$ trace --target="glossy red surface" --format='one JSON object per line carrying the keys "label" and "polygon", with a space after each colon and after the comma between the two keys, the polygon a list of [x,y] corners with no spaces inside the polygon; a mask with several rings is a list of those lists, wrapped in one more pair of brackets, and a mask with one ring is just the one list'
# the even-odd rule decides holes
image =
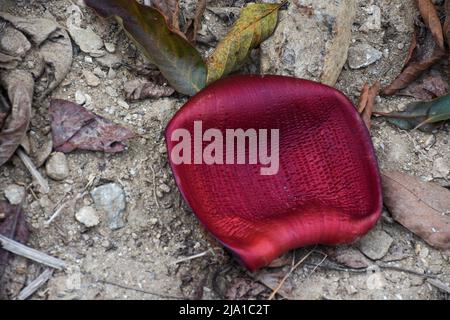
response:
{"label": "glossy red surface", "polygon": [[261,164],[208,165],[204,164],[175,164],[169,159],[178,188],[198,218],[215,237],[236,255],[247,268],[254,270],[266,265],[283,253],[294,248],[315,244],[336,244],[349,243],[368,232],[375,224],[381,213],[382,202],[379,171],[370,136],[352,103],[341,93],[334,89],[311,81],[279,76],[237,76],[221,80],[204,89],[184,105],[171,120],[166,129],[166,138],[169,156],[177,143],[170,140],[175,129],[184,128],[193,134],[194,121],[202,121],[203,131],[209,128],[226,129],[279,129],[279,172],[274,175],[260,175]]}

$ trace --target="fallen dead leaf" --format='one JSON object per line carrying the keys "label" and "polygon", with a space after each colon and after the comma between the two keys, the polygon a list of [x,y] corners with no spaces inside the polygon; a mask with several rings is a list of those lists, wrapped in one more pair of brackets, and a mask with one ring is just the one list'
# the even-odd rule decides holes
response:
{"label": "fallen dead leaf", "polygon": [[126,95],[126,99],[130,101],[134,101],[141,100],[149,98],[154,98],[167,97],[172,95],[175,91],[174,89],[168,86],[159,85],[155,83],[137,79],[126,82],[124,88]]}
{"label": "fallen dead leaf", "polygon": [[430,245],[439,249],[450,250],[450,191],[435,183],[427,182],[423,182],[416,178],[400,172],[390,171],[382,171],[382,179],[384,198],[384,203],[395,220],[424,240]]}
{"label": "fallen dead leaf", "polygon": [[3,121],[4,123],[0,132],[0,166],[10,159],[25,136],[29,126],[31,115],[31,109],[34,83],[31,74],[25,71],[16,70],[0,73],[0,84],[7,92],[10,105],[10,113]]}
{"label": "fallen dead leaf", "polygon": [[436,8],[433,3],[429,0],[416,0],[416,5],[419,10],[423,20],[428,28],[431,32],[438,46],[443,50],[445,50],[444,45],[444,39],[442,27]]}
{"label": "fallen dead leaf", "polygon": [[206,8],[206,0],[198,0],[197,2],[195,14],[193,19],[188,21],[185,29],[185,33],[188,40],[195,43],[201,20]]}
{"label": "fallen dead leaf", "polygon": [[[25,215],[22,210],[20,206],[15,206],[11,205],[6,201],[0,201],[0,212],[5,216],[0,222],[0,234],[14,240],[25,244],[28,239],[29,235],[27,224],[25,219]],[[8,259],[10,255],[7,251],[0,249],[0,282],[4,273],[4,269],[7,264]]]}
{"label": "fallen dead leaf", "polygon": [[114,153],[123,151],[126,147],[122,142],[135,137],[134,133],[130,130],[124,127],[115,124],[110,121],[87,110],[81,106],[69,101],[56,99],[51,101],[49,110],[51,117],[51,123],[53,144],[56,151],[67,153],[77,149]]}
{"label": "fallen dead leaf", "polygon": [[349,247],[337,247],[335,248],[330,248],[327,253],[330,259],[333,260],[339,264],[350,268],[357,269],[367,268],[370,264],[370,262],[359,250]]}
{"label": "fallen dead leaf", "polygon": [[255,276],[255,279],[260,282],[273,291],[276,290],[279,295],[286,299],[291,300],[293,299],[292,292],[294,287],[290,278],[286,279],[286,280],[280,288],[279,285],[283,278],[285,277],[286,273],[281,271],[275,272],[271,272],[264,269],[258,272]]}
{"label": "fallen dead leaf", "polygon": [[159,10],[165,17],[168,25],[171,30],[180,32],[179,18],[180,10],[179,5],[179,1],[177,0],[153,0],[152,2],[152,6]]}
{"label": "fallen dead leaf", "polygon": [[358,108],[358,112],[360,113],[363,120],[366,126],[370,131],[371,125],[371,117],[374,110],[376,96],[380,93],[380,82],[378,81],[371,86],[367,84],[364,85],[359,101]]}
{"label": "fallen dead leaf", "polygon": [[446,52],[439,47],[429,29],[416,26],[416,35],[413,39],[413,45],[416,40],[418,44],[410,47],[414,48],[412,55],[400,74],[390,85],[383,89],[383,95],[393,95],[399,90],[406,88],[411,83],[423,74],[427,70],[446,56]]}
{"label": "fallen dead leaf", "polygon": [[429,100],[434,99],[440,97],[444,95],[450,91],[450,87],[448,77],[444,76],[438,71],[433,70],[422,79],[414,82],[404,89],[398,92],[398,95],[410,96],[422,100]]}
{"label": "fallen dead leaf", "polygon": [[446,0],[445,2],[444,9],[446,17],[443,27],[443,32],[448,44],[450,41],[450,0]]}
{"label": "fallen dead leaf", "polygon": [[231,300],[238,300],[258,297],[260,294],[267,290],[266,287],[259,283],[250,279],[244,278],[235,278],[230,286],[227,290],[225,295],[226,299]]}

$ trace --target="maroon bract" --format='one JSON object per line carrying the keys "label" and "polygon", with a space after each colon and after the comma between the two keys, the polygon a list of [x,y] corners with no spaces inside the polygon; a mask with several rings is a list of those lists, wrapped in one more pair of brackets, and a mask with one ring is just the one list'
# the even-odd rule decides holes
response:
{"label": "maroon bract", "polygon": [[[177,184],[183,196],[200,220],[213,235],[235,254],[250,271],[265,266],[281,254],[293,248],[315,244],[326,244],[333,245],[351,242],[368,232],[375,224],[381,213],[382,201],[379,171],[370,136],[352,103],[341,93],[333,88],[310,81],[280,76],[237,76],[218,81],[200,92],[182,107],[166,127],[166,139],[170,156],[179,142],[171,140],[176,129],[185,128],[194,136],[194,121],[202,121],[203,131],[212,128],[219,129],[225,137],[227,129],[279,129],[279,172],[273,175],[261,175],[260,169],[266,167],[258,160],[258,164],[175,164],[171,156],[170,162]],[[203,142],[204,148],[209,142]]]}

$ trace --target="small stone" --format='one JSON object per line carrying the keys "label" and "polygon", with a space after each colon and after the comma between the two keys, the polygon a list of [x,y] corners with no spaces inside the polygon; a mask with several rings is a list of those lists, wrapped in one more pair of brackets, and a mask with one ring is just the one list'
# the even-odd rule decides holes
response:
{"label": "small stone", "polygon": [[109,53],[108,53],[104,55],[104,56],[96,58],[96,60],[102,67],[109,68],[117,69],[122,63],[121,59],[118,55]]}
{"label": "small stone", "polygon": [[331,1],[327,0],[316,0],[314,1],[300,1],[304,4],[308,3],[308,6],[291,5],[285,10],[280,11],[279,23],[273,35],[261,44],[261,73],[286,75],[318,81],[333,86],[338,78],[346,61],[347,53],[351,39],[352,26],[354,21],[358,1],[352,0]]}
{"label": "small stone", "polygon": [[78,221],[83,224],[87,227],[93,227],[99,224],[99,218],[96,211],[93,207],[87,206],[82,208],[77,212],[75,216],[77,221]]}
{"label": "small stone", "polygon": [[388,234],[384,231],[379,228],[376,228],[371,231],[359,241],[358,246],[362,253],[368,257],[373,260],[378,260],[384,257],[388,253],[389,249],[393,242],[393,238]]}
{"label": "small stone", "polygon": [[91,56],[85,56],[84,59],[86,63],[93,63],[93,60]]}
{"label": "small stone", "polygon": [[47,174],[51,179],[59,181],[63,180],[69,176],[69,169],[66,157],[64,153],[58,152],[56,152],[51,155],[50,156],[46,164],[46,170]]}
{"label": "small stone", "polygon": [[366,281],[367,288],[370,290],[380,290],[384,288],[385,282],[383,275],[382,276],[381,272],[376,272],[370,275],[369,275]]}
{"label": "small stone", "polygon": [[159,189],[162,191],[166,193],[169,193],[171,189],[170,188],[168,185],[163,183],[163,185],[162,183],[159,187]]}
{"label": "small stone", "polygon": [[105,42],[104,44],[106,51],[108,51],[110,53],[114,53],[116,49],[114,44],[113,43]]}
{"label": "small stone", "polygon": [[109,68],[107,76],[107,78],[111,80],[115,78],[116,76],[116,72],[113,68]]}
{"label": "small stone", "polygon": [[106,74],[100,67],[96,67],[95,69],[94,67],[93,73],[97,76],[101,78],[103,78],[107,75]]}
{"label": "small stone", "polygon": [[91,191],[91,195],[94,201],[95,205],[97,209],[102,211],[106,213],[108,227],[112,230],[116,230],[125,226],[124,217],[126,207],[125,196],[124,192],[121,186],[115,183],[110,183],[98,187]]}
{"label": "small stone", "polygon": [[398,49],[400,50],[404,49],[405,45],[403,43],[399,43],[397,46]]}
{"label": "small stone", "polygon": [[450,160],[443,158],[439,158],[434,161],[433,165],[433,169],[432,173],[435,178],[446,178],[450,173]]}
{"label": "small stone", "polygon": [[86,97],[84,93],[82,91],[78,90],[77,90],[75,94],[75,102],[80,105],[83,105],[86,101]]}
{"label": "small stone", "polygon": [[118,105],[123,108],[127,110],[129,109],[129,107],[128,103],[123,100],[119,99],[117,102]]}
{"label": "small stone", "polygon": [[116,98],[114,97],[118,97],[118,93],[117,92],[113,87],[109,86],[108,85],[105,89],[105,92],[110,96]]}
{"label": "small stone", "polygon": [[375,5],[370,5],[366,10],[366,11],[369,16],[359,30],[366,33],[370,31],[377,31],[381,30],[381,8]]}
{"label": "small stone", "polygon": [[368,44],[364,43],[365,44],[358,44],[354,46],[350,47],[348,54],[348,61],[350,68],[354,69],[358,69],[369,66],[377,61],[382,58],[383,54],[378,50],[374,48]]}
{"label": "small stone", "polygon": [[97,51],[95,50],[100,50],[103,46],[103,42],[101,38],[93,31],[91,27],[84,29],[74,24],[75,23],[68,22],[67,29],[71,37],[74,41],[80,48],[82,52],[89,53]]}
{"label": "small stone", "polygon": [[99,79],[96,75],[91,72],[87,70],[83,70],[82,72],[87,84],[92,87],[96,87],[100,84],[100,80]]}
{"label": "small stone", "polygon": [[21,186],[15,184],[11,184],[6,187],[4,191],[5,196],[9,203],[13,205],[18,205],[22,203],[22,202],[25,198],[25,190],[26,189]]}
{"label": "small stone", "polygon": [[104,56],[106,53],[106,51],[102,50],[94,50],[89,53],[91,57],[97,58],[100,57]]}

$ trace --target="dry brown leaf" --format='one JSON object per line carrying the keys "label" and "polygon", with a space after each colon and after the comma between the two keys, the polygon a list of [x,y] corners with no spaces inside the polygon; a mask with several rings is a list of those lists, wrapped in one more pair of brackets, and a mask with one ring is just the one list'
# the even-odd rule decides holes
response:
{"label": "dry brown leaf", "polygon": [[443,29],[444,35],[447,41],[447,45],[448,44],[450,43],[450,0],[446,0],[445,2],[444,9],[446,17],[443,27]]}
{"label": "dry brown leaf", "polygon": [[69,101],[59,99],[55,99],[51,101],[49,110],[51,121],[53,144],[56,151],[67,153],[77,149],[96,151],[100,151],[110,153],[122,152],[126,149],[125,141],[134,137],[134,133],[129,129],[113,123],[109,120],[95,114],[87,110],[81,106]]}
{"label": "dry brown leaf", "polygon": [[0,132],[0,166],[10,159],[25,136],[29,126],[31,115],[31,110],[33,94],[34,82],[31,74],[25,71],[17,70],[13,70],[8,72],[3,72],[0,77],[1,84],[5,89],[8,95],[10,105],[11,104],[9,116],[4,119],[4,123]]}
{"label": "dry brown leaf", "polygon": [[416,0],[416,4],[425,23],[428,28],[431,32],[438,46],[444,51],[444,40],[442,27],[436,8],[430,0]]}
{"label": "dry brown leaf", "polygon": [[180,31],[179,20],[179,14],[180,10],[179,5],[179,1],[177,0],[153,0],[152,2],[152,6],[159,10],[165,17],[168,25],[171,30],[175,31]]}
{"label": "dry brown leaf", "polygon": [[[277,272],[271,272],[264,269],[258,272],[255,276],[257,280],[272,290],[276,290],[284,277],[285,277],[286,273],[281,271]],[[281,295],[284,299],[293,300],[292,292],[294,287],[290,278],[289,278],[284,282],[283,286],[278,289],[277,294]]]}
{"label": "dry brown leaf", "polygon": [[430,245],[437,248],[446,250],[450,248],[450,191],[435,183],[423,182],[419,179],[400,172],[390,171],[382,171],[382,179],[384,198],[384,203],[395,220],[424,240]]}
{"label": "dry brown leaf", "polygon": [[[446,52],[439,47],[430,31],[426,28],[421,28],[416,26],[416,35],[412,40],[413,42],[410,48],[414,48],[412,55],[408,62],[400,74],[390,85],[383,89],[383,95],[393,95],[399,90],[406,88],[412,82],[422,75],[423,72],[427,70],[433,65],[438,62],[446,56]],[[415,41],[417,41],[417,45],[413,45]]]}
{"label": "dry brown leaf", "polygon": [[339,264],[350,268],[357,269],[367,268],[370,264],[370,262],[361,252],[356,249],[349,247],[338,247],[334,248],[329,248],[328,253],[329,258],[335,261]]}
{"label": "dry brown leaf", "polygon": [[159,85],[151,82],[135,79],[125,83],[124,88],[126,95],[126,99],[130,101],[134,101],[141,100],[149,98],[157,98],[171,96],[175,91],[174,89],[168,86]]}
{"label": "dry brown leaf", "polygon": [[358,103],[358,113],[361,114],[362,114],[367,105],[369,90],[370,87],[368,83],[365,83],[361,91],[361,92]]}
{"label": "dry brown leaf", "polygon": [[229,300],[239,300],[244,299],[255,298],[259,296],[263,292],[267,290],[263,285],[259,283],[249,279],[243,278],[235,278],[232,283],[230,287],[228,288],[225,296]]}
{"label": "dry brown leaf", "polygon": [[186,36],[189,41],[194,42],[196,41],[197,34],[198,32],[202,17],[206,8],[206,0],[198,0],[197,2],[195,14],[193,19],[189,21],[188,21],[186,30],[185,31]]}
{"label": "dry brown leaf", "polygon": [[444,95],[450,91],[450,87],[447,75],[443,77],[442,73],[435,70],[433,70],[422,79],[417,81],[416,81],[411,84],[406,88],[398,92],[398,95],[402,95],[409,96],[422,100],[429,100],[434,99],[440,97]]}
{"label": "dry brown leaf", "polygon": [[378,81],[371,86],[366,83],[363,88],[358,106],[358,110],[364,122],[370,131],[371,125],[371,117],[374,110],[375,100],[376,96],[380,93],[380,82]]}
{"label": "dry brown leaf", "polygon": [[[25,216],[20,206],[14,206],[10,204],[6,201],[0,201],[0,212],[5,216],[0,222],[0,234],[14,240],[24,243],[28,240],[29,233],[26,221]],[[4,272],[4,268],[10,256],[8,252],[4,250],[0,249],[0,282]],[[0,295],[2,292],[1,287],[0,285]]]}

